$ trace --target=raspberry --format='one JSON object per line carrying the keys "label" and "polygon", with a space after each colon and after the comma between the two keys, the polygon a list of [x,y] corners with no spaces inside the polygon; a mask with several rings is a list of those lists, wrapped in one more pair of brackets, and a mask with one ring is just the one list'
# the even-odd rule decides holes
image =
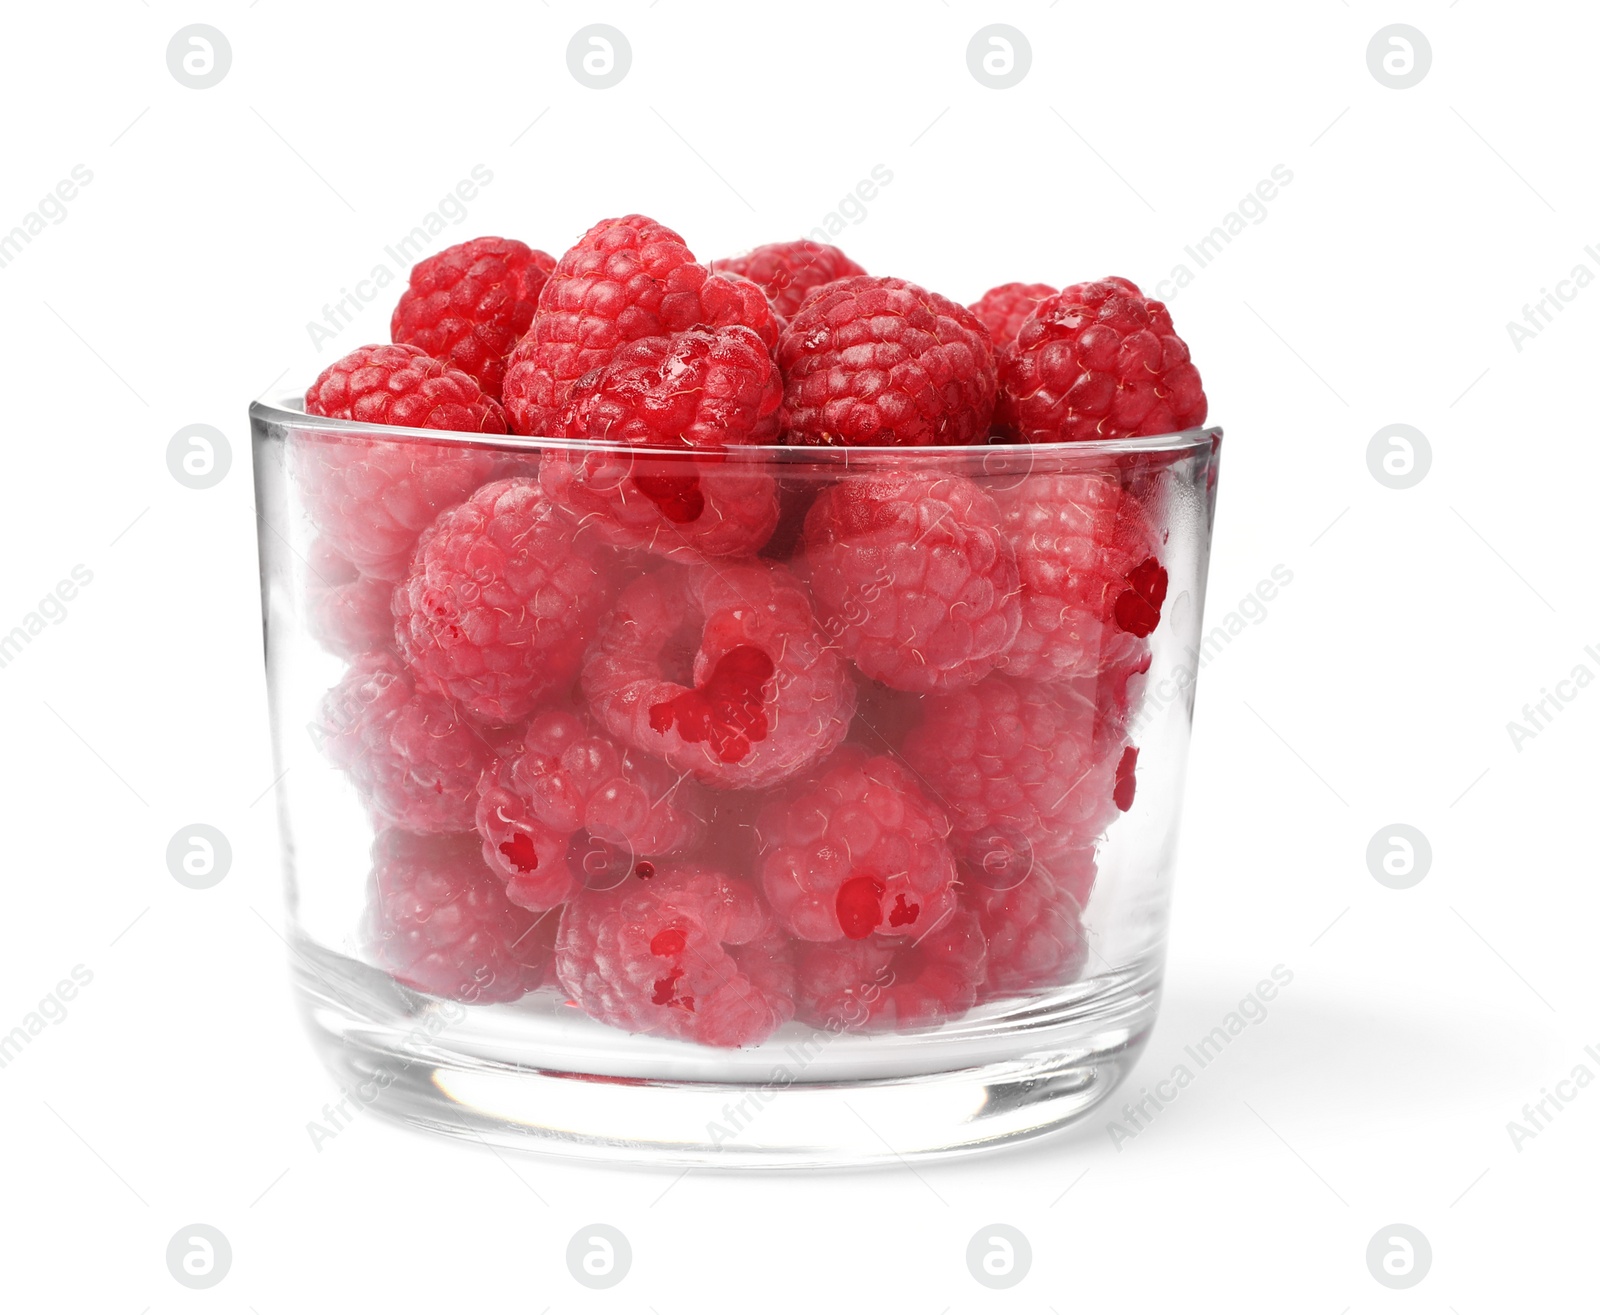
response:
{"label": "raspberry", "polygon": [[394,638],[390,601],[393,588],[392,583],[361,575],[354,565],[334,550],[326,538],[315,540],[308,554],[305,595],[307,630],[330,653],[350,660],[361,653],[391,645]]}
{"label": "raspberry", "polygon": [[822,624],[865,674],[896,689],[919,691],[960,687],[981,679],[1003,659],[1019,630],[1017,557],[1001,531],[998,507],[980,487],[964,477],[887,472],[857,475],[821,493],[806,519],[804,563]]}
{"label": "raspberry", "polygon": [[676,769],[726,789],[766,787],[787,778],[828,755],[844,737],[854,710],[854,691],[843,659],[818,631],[805,591],[788,570],[765,562],[745,565],[667,566],[628,585],[601,626],[581,680],[595,717],[612,735],[664,758]]}
{"label": "raspberry", "polygon": [[358,656],[343,680],[325,695],[312,733],[334,765],[344,770],[374,813],[385,821],[418,833],[460,832],[472,829],[477,780],[493,756],[490,748],[445,699],[419,688],[395,656],[381,651]]}
{"label": "raspberry", "polygon": [[420,992],[471,1003],[508,1003],[542,986],[550,973],[557,918],[533,914],[508,902],[500,881],[483,865],[475,835],[420,836],[392,829],[381,833],[374,842],[367,934],[374,960],[404,985]]}
{"label": "raspberry", "polygon": [[321,372],[305,396],[305,408],[312,415],[376,424],[494,434],[507,433],[505,418],[498,402],[486,395],[473,377],[408,344],[380,344],[360,347]]}
{"label": "raspberry", "polygon": [[968,308],[987,328],[996,351],[1014,341],[1022,324],[1042,300],[1057,294],[1057,289],[1049,285],[1012,282],[993,287]]}
{"label": "raspberry", "polygon": [[728,1047],[758,1044],[793,1016],[793,988],[790,958],[768,910],[752,887],[707,866],[680,865],[657,868],[649,877],[631,877],[612,891],[580,891],[564,909],[556,949],[556,970],[560,982],[580,1008],[599,1021],[630,1031]]}
{"label": "raspberry", "polygon": [[1159,621],[1169,579],[1159,560],[1159,536],[1139,500],[1122,489],[1115,478],[1099,474],[1050,473],[1029,475],[1011,488],[993,490],[1004,532],[1015,551],[1021,583],[1021,628],[1002,666],[1009,674],[1042,680],[1074,678],[1136,665],[1147,650],[1143,642]]}
{"label": "raspberry", "polygon": [[458,702],[471,716],[487,724],[506,724],[525,717],[545,694],[565,688],[573,680],[594,622],[608,602],[609,584],[585,535],[574,536],[572,523],[558,513],[532,479],[508,479],[485,485],[464,503],[442,514],[421,539],[410,574],[395,592],[393,605],[400,648],[419,680]]}
{"label": "raspberry", "polygon": [[659,761],[617,744],[573,710],[562,708],[536,713],[516,751],[505,757],[479,783],[478,829],[484,838],[484,859],[507,879],[511,899],[530,908],[548,908],[568,897],[574,879],[602,888],[616,883],[644,862],[679,852],[700,839],[699,814],[706,811],[697,789]]}
{"label": "raspberry", "polygon": [[1188,347],[1176,336],[1166,305],[1147,297],[1127,279],[1112,278],[1073,286],[1041,302],[1020,329],[1015,342],[1001,351],[1001,388],[995,415],[996,428],[1022,442],[1063,442],[1163,434],[1203,424],[1208,409],[1199,374],[1190,361]]}
{"label": "raspberry", "polygon": [[431,356],[474,377],[487,396],[499,399],[506,359],[532,321],[539,295],[555,263],[552,257],[515,240],[483,236],[446,249],[416,264],[391,318],[391,340],[414,345]]}
{"label": "raspberry", "polygon": [[591,370],[606,365],[618,348],[641,338],[663,336],[701,324],[711,327],[745,323],[770,347],[776,342],[779,324],[764,296],[753,284],[732,276],[710,275],[675,232],[643,216],[632,215],[595,224],[557,263],[544,290],[532,324],[508,362],[503,396],[516,433],[549,436],[559,433],[573,384]]}
{"label": "raspberry", "polygon": [[958,856],[989,874],[993,885],[1007,885],[1039,859],[1089,845],[1114,815],[1115,773],[1123,752],[1120,733],[1079,684],[1048,686],[995,674],[968,688],[925,697],[920,722],[905,736],[904,759],[952,816]]}
{"label": "raspberry", "polygon": [[901,946],[877,938],[798,945],[796,957],[796,1015],[803,1021],[835,1031],[883,1031],[936,1026],[959,1016],[972,1006],[985,976],[986,946],[977,919],[970,911],[958,910],[925,937]]}
{"label": "raspberry", "polygon": [[713,261],[712,270],[741,275],[753,281],[762,288],[777,314],[787,319],[794,316],[812,289],[845,277],[862,275],[867,272],[836,247],[804,239],[763,245],[742,256]]}
{"label": "raspberry", "polygon": [[841,280],[813,291],[779,338],[777,358],[785,379],[788,441],[798,444],[881,445],[966,445],[986,441],[996,394],[996,365],[987,330],[968,309],[904,280],[861,275]]}
{"label": "raspberry", "polygon": [[1096,873],[1092,848],[1067,852],[1047,868],[1037,865],[1025,880],[1010,888],[998,890],[975,881],[962,886],[962,905],[976,913],[987,944],[986,978],[978,996],[984,1000],[1070,984],[1081,975],[1090,953],[1081,915]]}
{"label": "raspberry", "polygon": [[910,773],[896,760],[846,745],[820,768],[772,795],[759,820],[762,886],[781,924],[794,935],[809,941],[860,940],[870,936],[917,937],[939,923],[955,909],[955,864],[947,842],[951,825],[941,809],[927,798]]}

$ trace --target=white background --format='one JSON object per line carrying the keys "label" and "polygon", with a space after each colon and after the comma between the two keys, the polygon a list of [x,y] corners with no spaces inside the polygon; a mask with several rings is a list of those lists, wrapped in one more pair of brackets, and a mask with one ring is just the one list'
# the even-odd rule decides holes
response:
{"label": "white background", "polygon": [[[1518,750],[1506,725],[1580,663],[1600,675],[1593,545],[1597,288],[1586,289],[1519,352],[1506,327],[1600,242],[1592,60],[1600,24],[1580,6],[1310,0],[1292,5],[971,3],[340,5],[289,0],[107,0],[103,5],[8,5],[0,39],[1,233],[81,163],[93,179],[0,273],[6,464],[0,632],[18,623],[79,563],[94,579],[0,674],[8,841],[0,932],[0,1034],[19,1023],[78,964],[94,979],[1,1073],[7,1306],[101,1311],[895,1309],[1481,1312],[1592,1307],[1593,1168],[1600,1145],[1600,1083],[1517,1147],[1506,1124],[1597,1050],[1594,685]],[[492,1154],[364,1119],[316,1150],[305,1127],[336,1094],[294,1021],[287,984],[262,675],[246,404],[300,386],[342,351],[387,336],[388,293],[318,353],[306,329],[478,163],[494,178],[440,243],[499,232],[558,253],[597,217],[642,210],[678,228],[703,259],[811,230],[879,163],[894,179],[837,240],[860,262],[969,301],[993,282],[1126,275],[1153,286],[1277,164],[1294,180],[1172,303],[1226,437],[1209,613],[1218,619],[1281,564],[1294,580],[1201,675],[1164,1013],[1131,1087],[1155,1082],[1276,963],[1295,975],[1264,1018],[1120,1151],[1100,1118],[1016,1154],[871,1174],[744,1178],[593,1168]],[[633,1271],[609,1293],[578,1287],[562,1258],[575,1229],[598,1219],[631,1238]],[[978,1287],[963,1260],[974,1230],[999,1220],[1032,1239],[1033,1271],[1007,1293]],[[209,1293],[180,1288],[163,1261],[172,1233],[198,1220],[230,1238],[232,1272]],[[224,830],[235,862],[219,887],[192,892],[167,874],[167,839],[195,820]],[[1434,1258],[1421,1286],[1390,1292],[1367,1273],[1367,1240],[1394,1221],[1423,1230]],[[634,62],[619,86],[596,92],[568,74],[567,41],[591,21],[623,30]],[[967,71],[968,39],[996,20],[1026,33],[1033,66],[1017,87],[991,91]],[[1390,891],[1367,871],[1368,839],[1395,821],[1423,830],[1434,857],[1421,885]],[[226,433],[234,465],[218,486],[192,491],[167,472],[168,439],[194,422]],[[1433,462],[1421,484],[1396,492],[1368,473],[1368,439],[1393,422],[1425,432]],[[233,63],[218,86],[196,92],[168,73],[167,42],[193,21],[225,33]],[[1425,32],[1433,65],[1416,87],[1392,91],[1368,71],[1368,40],[1395,21]]]}

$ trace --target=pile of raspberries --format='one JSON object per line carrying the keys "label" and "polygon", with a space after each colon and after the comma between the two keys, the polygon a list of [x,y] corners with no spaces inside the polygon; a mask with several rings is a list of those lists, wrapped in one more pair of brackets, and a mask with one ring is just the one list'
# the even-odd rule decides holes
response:
{"label": "pile of raspberries", "polygon": [[[702,265],[673,230],[635,214],[595,225],[558,261],[515,240],[480,237],[418,263],[392,317],[392,344],[361,347],[321,373],[305,397],[310,415],[392,426],[563,440],[539,446],[331,430],[297,437],[290,454],[297,496],[315,531],[303,600],[310,632],[349,666],[320,707],[312,736],[359,793],[376,829],[364,950],[406,987],[459,1001],[506,1004],[539,989],[617,1029],[717,1046],[756,1045],[790,1020],[837,1031],[926,1029],[984,1003],[1064,986],[1091,968],[1083,917],[1105,828],[1134,802],[1138,750],[1129,737],[1168,585],[1157,508],[1117,462],[989,479],[971,459],[881,450],[1159,435],[1204,423],[1205,394],[1165,308],[1120,277],[1076,285],[1004,284],[966,308],[903,279],[870,275],[834,247],[796,240]],[[773,445],[872,447],[846,464],[775,460]]]}

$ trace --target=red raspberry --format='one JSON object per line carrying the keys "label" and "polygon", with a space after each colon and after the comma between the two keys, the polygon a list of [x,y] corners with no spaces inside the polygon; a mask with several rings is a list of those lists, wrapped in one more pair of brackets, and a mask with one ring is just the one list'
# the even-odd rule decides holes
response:
{"label": "red raspberry", "polygon": [[986,946],[976,916],[960,909],[922,939],[899,946],[877,938],[796,946],[796,1014],[802,1021],[834,1031],[878,1031],[933,1027],[960,1016],[972,1006],[985,976]]}
{"label": "red raspberry", "polygon": [[375,814],[387,822],[418,833],[458,832],[472,829],[477,779],[493,757],[491,749],[446,700],[419,688],[397,658],[381,650],[358,657],[342,681],[325,695],[312,733],[334,765],[344,770]]}
{"label": "red raspberry", "polygon": [[475,835],[418,836],[392,829],[380,834],[374,844],[367,935],[373,959],[405,986],[424,993],[472,1003],[508,1003],[542,986],[550,973],[557,918],[530,913],[509,903],[499,880],[483,865]]}
{"label": "red raspberry", "polygon": [[958,856],[988,873],[994,885],[1009,884],[1004,874],[1026,872],[1036,860],[1089,845],[1116,813],[1112,795],[1123,741],[1078,685],[1046,686],[995,674],[968,688],[925,697],[921,721],[906,735],[904,759],[953,818]]}
{"label": "red raspberry", "polygon": [[1042,300],[1057,294],[1057,289],[1049,285],[1012,282],[993,287],[968,308],[985,326],[997,351],[1015,340],[1022,324]]}
{"label": "red raspberry", "polygon": [[484,859],[507,878],[512,899],[533,908],[549,907],[567,896],[572,878],[602,888],[618,882],[644,862],[657,860],[692,846],[700,837],[699,815],[708,810],[698,789],[655,758],[617,744],[573,710],[562,708],[536,713],[517,751],[503,759],[479,784],[478,828],[484,837]]}
{"label": "red raspberry", "polygon": [[895,472],[850,475],[820,495],[806,518],[804,565],[822,624],[866,675],[897,689],[917,691],[954,688],[980,680],[1004,658],[1021,625],[1016,556],[1001,530],[997,505],[978,485],[964,477]]}
{"label": "red raspberry", "polygon": [[[365,575],[392,582],[403,577],[418,536],[442,509],[460,501],[494,473],[494,454],[464,446],[407,439],[381,439],[331,431],[305,438],[293,447],[291,459],[306,510],[332,550],[353,563]],[[305,396],[308,414],[369,423],[505,434],[504,415],[469,376],[448,367],[406,344],[362,347],[325,370]]]}
{"label": "red raspberry", "polygon": [[713,1046],[732,1047],[758,1044],[793,1016],[793,976],[789,954],[756,890],[707,866],[679,865],[656,869],[649,877],[631,877],[611,891],[580,891],[563,911],[556,949],[556,972],[561,983],[581,1009],[602,1022],[632,1032],[671,1037]]}
{"label": "red raspberry", "polygon": [[1075,285],[1041,302],[1020,329],[1015,342],[1001,351],[1001,393],[995,415],[996,428],[1022,442],[1063,442],[1163,434],[1203,424],[1208,404],[1185,343],[1176,335],[1165,304],[1145,297],[1135,284],[1119,277]]}
{"label": "red raspberry", "polygon": [[977,914],[987,945],[987,971],[979,999],[986,1000],[1070,984],[1081,975],[1090,953],[1081,915],[1096,872],[1093,849],[1072,851],[1053,861],[1048,870],[1038,864],[1025,880],[1007,889],[995,889],[975,880],[962,886],[962,905]]}
{"label": "red raspberry", "polygon": [[394,586],[389,582],[361,575],[353,564],[333,549],[326,537],[314,541],[308,555],[305,595],[307,611],[306,626],[313,638],[331,653],[349,660],[361,653],[392,645],[394,636],[390,601]]}
{"label": "red raspberry", "polygon": [[456,701],[473,717],[487,724],[507,724],[525,717],[545,694],[565,688],[573,680],[594,623],[608,603],[609,583],[586,536],[574,534],[571,522],[557,512],[532,479],[509,479],[483,486],[466,502],[442,514],[421,539],[410,574],[395,593],[393,602],[400,648],[419,680]]}
{"label": "red raspberry", "polygon": [[541,290],[555,264],[554,258],[513,239],[481,237],[446,249],[416,264],[391,318],[391,340],[414,345],[431,356],[471,375],[489,397],[499,399],[507,357],[530,325]]}
{"label": "red raspberry", "polygon": [[862,275],[841,280],[813,291],[779,338],[777,358],[785,379],[788,440],[796,444],[885,445],[966,445],[986,441],[996,394],[996,365],[988,333],[970,310],[902,279]]}
{"label": "red raspberry", "polygon": [[632,215],[595,224],[557,263],[544,290],[531,327],[508,361],[503,397],[516,433],[554,437],[564,418],[572,385],[590,371],[607,364],[618,348],[638,339],[666,335],[701,324],[711,327],[742,323],[754,329],[769,346],[776,342],[778,323],[766,299],[755,286],[730,276],[711,276],[705,266],[698,265],[680,235],[644,216]]}
{"label": "red raspberry", "polygon": [[1112,477],[1100,474],[1053,473],[1028,475],[1013,487],[993,489],[1005,535],[1015,550],[1021,582],[1021,628],[1002,665],[1009,674],[1042,680],[1074,678],[1136,666],[1148,650],[1143,640],[1157,627],[1169,578],[1158,557],[1160,538],[1142,504]]}
{"label": "red raspberry", "polygon": [[808,941],[859,940],[872,936],[916,938],[939,923],[955,909],[955,863],[947,842],[951,825],[941,809],[927,798],[909,771],[894,759],[846,745],[818,769],[772,795],[759,820],[762,886],[780,922],[792,934]]}
{"label": "red raspberry", "polygon": [[854,711],[854,691],[843,659],[818,631],[805,590],[788,570],[765,562],[745,565],[668,566],[627,586],[600,628],[581,681],[593,712],[611,735],[663,757],[675,768],[724,789],[762,788],[785,779],[827,756],[843,739]]}
{"label": "red raspberry", "polygon": [[787,319],[794,316],[812,289],[842,278],[861,275],[867,272],[836,247],[803,239],[759,246],[745,255],[713,261],[712,270],[741,275],[753,281],[762,288],[777,314]]}

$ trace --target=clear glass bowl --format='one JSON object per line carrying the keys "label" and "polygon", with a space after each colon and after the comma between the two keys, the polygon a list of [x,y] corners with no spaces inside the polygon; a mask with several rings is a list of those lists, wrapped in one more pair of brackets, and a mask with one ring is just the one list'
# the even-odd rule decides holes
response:
{"label": "clear glass bowl", "polygon": [[1113,1091],[1143,1048],[1157,1009],[1214,504],[1221,430],[1082,444],[918,449],[745,448],[721,455],[369,426],[303,415],[296,401],[251,407],[269,689],[297,993],[326,1062],[360,1105],[412,1124],[544,1152],[690,1165],[837,1165],[974,1151],[1043,1134],[1083,1116]]}

